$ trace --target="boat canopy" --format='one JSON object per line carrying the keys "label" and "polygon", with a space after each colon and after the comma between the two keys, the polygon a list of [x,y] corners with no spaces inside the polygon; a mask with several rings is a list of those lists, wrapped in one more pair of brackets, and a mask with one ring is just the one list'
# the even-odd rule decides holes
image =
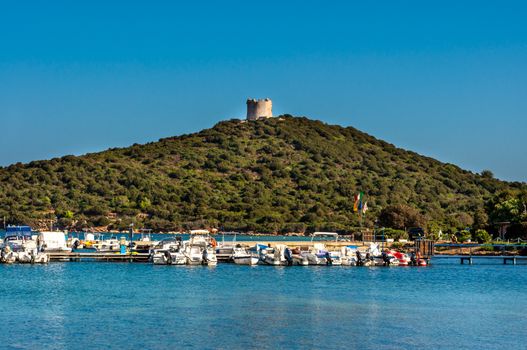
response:
{"label": "boat canopy", "polygon": [[334,232],[314,232],[312,235],[312,242],[315,237],[328,236],[334,237],[336,242],[338,239],[338,233]]}
{"label": "boat canopy", "polygon": [[6,228],[6,232],[5,237],[16,236],[26,237],[27,236],[31,237],[32,233],[31,227],[29,226],[7,226]]}
{"label": "boat canopy", "polygon": [[14,232],[19,233],[23,232],[27,232],[31,233],[31,227],[29,226],[11,226],[11,225],[6,227],[6,233]]}
{"label": "boat canopy", "polygon": [[211,233],[207,230],[192,230],[191,229],[190,234],[193,234],[206,235]]}
{"label": "boat canopy", "polygon": [[248,250],[253,251],[257,251],[266,249],[270,248],[266,245],[260,244],[256,244],[256,245],[248,249]]}

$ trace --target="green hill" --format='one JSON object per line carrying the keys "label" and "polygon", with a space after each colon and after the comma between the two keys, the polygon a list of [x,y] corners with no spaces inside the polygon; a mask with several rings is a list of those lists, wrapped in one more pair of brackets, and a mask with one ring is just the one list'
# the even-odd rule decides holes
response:
{"label": "green hill", "polygon": [[353,212],[353,195],[360,191],[364,192],[369,209],[364,218],[364,226],[371,226],[383,209],[399,206],[414,211],[423,223],[448,228],[468,226],[483,211],[496,192],[519,190],[524,184],[499,181],[487,173],[482,176],[394,146],[350,127],[331,126],[316,120],[287,116],[254,122],[226,121],[198,133],[163,139],[156,142],[81,156],[70,156],[25,164],[16,164],[0,169],[0,217],[5,216],[8,223],[27,223],[36,225],[44,220],[57,217],[61,226],[72,228],[109,225],[113,228],[125,227],[132,221],[141,226],[162,230],[171,230],[201,226],[272,232],[281,231],[302,231],[306,229],[349,230],[359,225],[359,216]]}

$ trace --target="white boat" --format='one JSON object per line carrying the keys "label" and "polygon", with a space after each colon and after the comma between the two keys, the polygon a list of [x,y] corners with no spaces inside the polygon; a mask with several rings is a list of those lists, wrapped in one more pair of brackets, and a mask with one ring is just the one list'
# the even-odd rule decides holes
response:
{"label": "white boat", "polygon": [[2,248],[2,249],[0,253],[0,261],[1,263],[10,264],[14,263],[17,261],[18,255],[16,252],[12,251],[11,246],[7,245]]}
{"label": "white boat", "polygon": [[187,263],[187,259],[183,251],[183,245],[181,239],[166,239],[159,242],[154,248],[152,252],[152,260],[155,265],[183,265]]}
{"label": "white boat", "polygon": [[49,255],[45,253],[38,252],[36,248],[30,251],[23,251],[16,253],[17,255],[17,262],[22,263],[34,264],[37,263],[48,263],[49,261]]}
{"label": "white boat", "polygon": [[259,261],[259,257],[256,255],[251,253],[250,250],[240,246],[237,246],[233,248],[233,250],[232,259],[235,264],[242,265],[257,265]]}
{"label": "white boat", "polygon": [[371,257],[369,253],[363,252],[357,249],[356,254],[357,259],[356,264],[356,266],[372,266],[374,265],[374,261]]}
{"label": "white boat", "polygon": [[17,252],[13,251],[9,245],[2,247],[0,254],[0,263],[12,264],[16,262],[23,263],[28,263],[32,264],[37,263],[49,263],[49,255],[44,253],[38,252],[36,247],[30,250],[21,250]]}
{"label": "white boat", "polygon": [[9,247],[12,252],[26,251],[36,249],[37,245],[36,235],[34,235],[29,226],[7,226],[5,236],[3,242],[3,247]]}
{"label": "white boat", "polygon": [[66,237],[66,233],[59,231],[44,231],[39,233],[37,238],[39,251],[42,252],[71,252],[71,248],[67,246]]}
{"label": "white boat", "polygon": [[391,265],[396,266],[400,264],[399,259],[390,253],[390,251],[385,251],[381,252],[379,248],[379,243],[371,243],[366,253],[373,262],[375,266],[387,266]]}
{"label": "white boat", "polygon": [[202,265],[215,266],[217,263],[215,248],[217,244],[216,240],[210,236],[210,232],[207,230],[192,230],[190,233],[190,239],[184,243],[184,253],[187,259],[187,264],[192,265]]}
{"label": "white boat", "polygon": [[301,252],[300,248],[291,249],[287,246],[284,251],[284,256],[286,260],[288,265],[293,266],[305,266],[309,265],[309,261],[305,255],[302,255],[302,250]]}
{"label": "white boat", "polygon": [[324,243],[319,242],[315,242],[315,238],[322,237],[333,237],[335,242],[338,242],[338,233],[334,232],[313,232],[311,240],[313,247],[309,251],[303,254],[308,260],[310,265],[329,265],[336,266],[342,264],[340,251],[332,251],[328,249]]}
{"label": "white boat", "polygon": [[343,266],[357,266],[358,259],[357,256],[357,246],[353,246],[349,245],[351,246],[342,247],[341,250],[341,262]]}
{"label": "white boat", "polygon": [[108,238],[110,239],[97,240],[91,244],[91,248],[95,249],[99,252],[119,252],[121,248],[121,244],[122,245],[128,246],[128,243],[124,237],[123,236],[120,240],[114,237]]}
{"label": "white boat", "polygon": [[265,246],[259,250],[259,264],[270,265],[275,266],[286,265],[286,261],[282,251],[278,248],[273,248]]}
{"label": "white boat", "polygon": [[329,251],[323,243],[314,243],[312,247],[306,252],[302,252],[302,255],[306,257],[310,265],[333,265],[337,266],[342,264],[340,252]]}

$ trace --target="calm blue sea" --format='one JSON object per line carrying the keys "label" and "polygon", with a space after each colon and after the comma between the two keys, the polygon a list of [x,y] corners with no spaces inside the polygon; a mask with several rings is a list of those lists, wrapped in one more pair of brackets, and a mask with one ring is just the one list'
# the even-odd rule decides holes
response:
{"label": "calm blue sea", "polygon": [[149,264],[88,262],[54,263],[45,266],[17,265],[0,265],[0,349],[77,349],[82,348],[105,349],[249,349],[360,349],[524,349],[527,342],[527,265],[460,265],[458,261],[437,260],[433,265],[425,268],[409,267],[370,268],[348,267],[252,267],[221,264],[216,267],[154,266]]}

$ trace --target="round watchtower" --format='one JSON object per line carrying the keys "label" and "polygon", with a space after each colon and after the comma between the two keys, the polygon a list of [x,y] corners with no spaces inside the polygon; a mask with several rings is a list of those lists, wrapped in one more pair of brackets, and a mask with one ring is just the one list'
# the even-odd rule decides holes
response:
{"label": "round watchtower", "polygon": [[247,99],[247,120],[257,120],[263,118],[272,118],[272,101],[268,98],[263,99]]}

